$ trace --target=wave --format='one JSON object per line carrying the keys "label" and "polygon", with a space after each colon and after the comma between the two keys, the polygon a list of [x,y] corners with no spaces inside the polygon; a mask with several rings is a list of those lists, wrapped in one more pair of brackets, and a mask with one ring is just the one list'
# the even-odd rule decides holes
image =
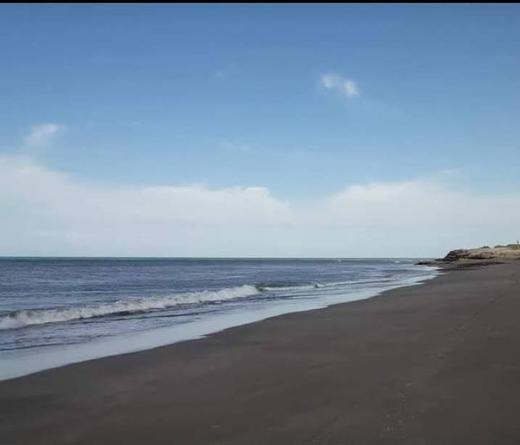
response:
{"label": "wave", "polygon": [[189,304],[197,304],[223,301],[252,296],[261,292],[257,287],[249,285],[244,285],[236,287],[223,289],[216,291],[207,291],[193,292],[166,296],[119,300],[114,302],[83,306],[54,308],[55,309],[25,310],[14,311],[0,316],[0,330],[15,329],[35,325],[63,322],[100,317],[120,315],[130,315],[138,313],[169,308]]}
{"label": "wave", "polygon": [[0,330],[16,329],[34,325],[38,325],[112,316],[129,316],[139,313],[143,313],[196,304],[214,303],[243,298],[265,293],[283,297],[289,297],[297,295],[311,295],[320,288],[324,291],[359,285],[380,284],[392,281],[390,277],[382,276],[365,279],[355,279],[351,280],[325,283],[314,282],[303,284],[291,282],[271,282],[252,285],[246,284],[241,286],[226,288],[216,291],[208,291],[190,292],[164,296],[140,298],[130,298],[111,302],[79,306],[53,308],[49,309],[20,310],[0,314]]}
{"label": "wave", "polygon": [[261,292],[268,291],[299,290],[313,289],[314,288],[323,287],[323,285],[319,283],[303,284],[304,285],[299,284],[283,283],[264,283],[255,285],[256,289],[257,289]]}
{"label": "wave", "polygon": [[259,292],[272,291],[272,292],[287,291],[293,291],[308,290],[326,288],[344,287],[363,284],[375,284],[387,282],[395,277],[391,274],[387,275],[379,276],[363,279],[354,279],[343,281],[320,283],[322,282],[315,282],[304,284],[281,283],[277,282],[257,284],[255,286]]}

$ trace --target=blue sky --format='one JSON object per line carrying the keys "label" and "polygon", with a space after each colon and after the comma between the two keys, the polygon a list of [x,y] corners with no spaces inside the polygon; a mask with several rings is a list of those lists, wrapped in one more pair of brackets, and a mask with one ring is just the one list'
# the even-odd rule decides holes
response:
{"label": "blue sky", "polygon": [[[94,187],[203,186],[212,191],[236,187],[262,187],[277,199],[294,207],[324,201],[350,187],[362,184],[447,180],[456,190],[481,196],[509,196],[519,191],[520,39],[520,5],[150,5],[1,5],[0,10],[0,51],[3,65],[0,74],[0,154],[7,158],[22,157],[45,170]],[[8,253],[33,251],[9,244]],[[492,228],[493,240],[502,229]],[[65,246],[55,252],[69,252]]]}

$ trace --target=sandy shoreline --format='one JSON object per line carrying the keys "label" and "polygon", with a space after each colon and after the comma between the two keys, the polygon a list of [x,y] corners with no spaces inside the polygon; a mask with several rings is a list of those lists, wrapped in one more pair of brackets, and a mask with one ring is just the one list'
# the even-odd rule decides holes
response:
{"label": "sandy shoreline", "polygon": [[520,444],[520,353],[520,262],[450,271],[422,285],[388,291],[377,297],[307,312],[289,314],[220,332],[207,338],[180,343],[151,350],[79,363],[0,383],[0,444],[273,444]]}

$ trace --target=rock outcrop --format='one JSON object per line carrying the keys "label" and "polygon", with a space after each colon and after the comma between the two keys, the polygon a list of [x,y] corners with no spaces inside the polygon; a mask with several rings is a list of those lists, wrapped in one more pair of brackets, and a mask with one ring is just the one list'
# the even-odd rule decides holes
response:
{"label": "rock outcrop", "polygon": [[434,260],[427,260],[418,262],[417,265],[424,265],[444,267],[451,265],[455,267],[465,267],[489,264],[496,264],[504,261],[515,260],[520,260],[520,244],[498,245],[494,247],[484,246],[479,248],[469,249],[458,249],[450,251],[445,257]]}
{"label": "rock outcrop", "polygon": [[470,249],[459,249],[450,251],[442,260],[444,262],[452,262],[462,260],[488,260],[492,259],[499,260],[513,260],[520,259],[520,244],[510,244],[503,246],[497,246],[493,248],[486,246],[480,248]]}

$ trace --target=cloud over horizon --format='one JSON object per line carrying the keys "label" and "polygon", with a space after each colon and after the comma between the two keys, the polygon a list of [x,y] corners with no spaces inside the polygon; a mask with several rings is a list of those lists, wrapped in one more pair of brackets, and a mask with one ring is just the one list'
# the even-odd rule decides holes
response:
{"label": "cloud over horizon", "polygon": [[487,195],[460,191],[446,185],[439,178],[352,185],[338,192],[304,204],[296,204],[276,198],[266,187],[244,187],[212,188],[202,185],[152,185],[148,186],[104,185],[82,181],[70,175],[52,170],[28,157],[16,156],[0,156],[0,206],[3,214],[0,220],[0,255],[199,256],[304,256],[316,257],[439,256],[449,249],[517,240],[520,223],[520,195]]}

